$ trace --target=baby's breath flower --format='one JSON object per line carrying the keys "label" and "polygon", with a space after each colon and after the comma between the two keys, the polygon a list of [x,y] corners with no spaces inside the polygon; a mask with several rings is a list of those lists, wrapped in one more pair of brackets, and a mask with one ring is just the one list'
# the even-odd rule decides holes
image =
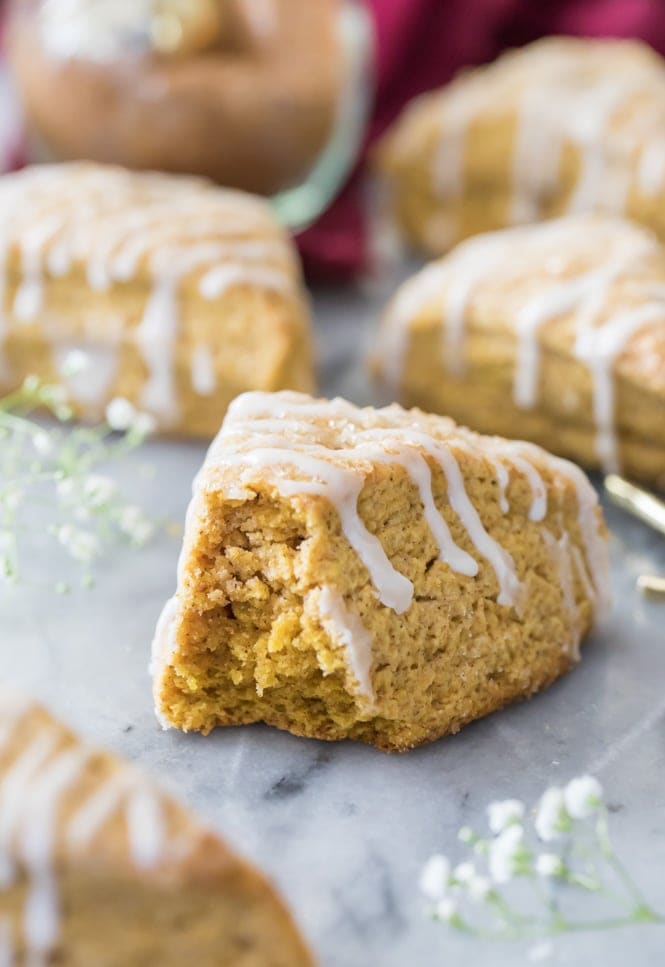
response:
{"label": "baby's breath flower", "polygon": [[445,896],[448,890],[450,881],[450,863],[446,856],[436,854],[429,858],[422,871],[419,882],[420,889],[424,896],[433,901],[439,901]]}
{"label": "baby's breath flower", "polygon": [[534,963],[541,962],[551,957],[554,951],[554,947],[551,941],[547,940],[533,946],[527,951],[527,956],[529,961]]}
{"label": "baby's breath flower", "polygon": [[68,353],[62,363],[61,370],[64,377],[72,377],[80,374],[88,369],[90,365],[90,358],[88,354],[81,350],[75,349]]}
{"label": "baby's breath flower", "polygon": [[471,900],[475,902],[485,902],[493,891],[492,882],[486,877],[476,875],[471,879],[467,885],[467,892]]}
{"label": "baby's breath flower", "polygon": [[535,828],[538,835],[544,842],[549,842],[560,836],[570,828],[570,819],[566,809],[563,789],[553,785],[543,793],[539,803],[535,821]]}
{"label": "baby's breath flower", "polygon": [[523,818],[525,810],[524,805],[521,801],[514,799],[491,802],[487,809],[489,826],[492,832],[496,834],[500,833],[508,826],[512,824],[519,823]]}
{"label": "baby's breath flower", "polygon": [[76,490],[76,485],[74,480],[70,477],[65,477],[57,481],[55,487],[57,495],[62,501],[68,501],[74,494]]}
{"label": "baby's breath flower", "polygon": [[602,806],[602,797],[603,793],[601,784],[593,776],[585,775],[569,781],[564,790],[564,799],[566,808],[570,816],[576,819],[583,819],[593,814]]}
{"label": "baby's breath flower", "polygon": [[140,546],[144,545],[151,537],[154,529],[152,524],[143,513],[140,508],[129,504],[122,509],[118,518],[118,525],[120,529],[135,545]]}
{"label": "baby's breath flower", "polygon": [[106,505],[113,497],[117,490],[115,483],[108,477],[103,475],[91,474],[85,480],[83,486],[83,495],[91,506],[96,508]]}
{"label": "baby's breath flower", "polygon": [[45,431],[39,431],[32,436],[32,443],[35,449],[40,456],[48,456],[54,451],[54,444],[50,435]]}
{"label": "baby's breath flower", "polygon": [[539,876],[550,878],[557,878],[563,876],[565,869],[565,865],[559,855],[552,853],[543,853],[537,856],[535,863],[535,869]]}
{"label": "baby's breath flower", "polygon": [[520,870],[523,848],[522,844],[524,833],[523,826],[513,824],[505,828],[503,832],[494,840],[490,844],[488,862],[489,870],[493,880],[498,883],[506,883]]}
{"label": "baby's breath flower", "polygon": [[448,923],[450,923],[455,917],[457,913],[457,905],[454,899],[449,897],[445,897],[436,904],[435,911],[436,918]]}
{"label": "baby's breath flower", "polygon": [[131,428],[134,424],[137,415],[134,407],[130,401],[123,397],[116,397],[106,406],[106,419],[110,428],[117,431],[125,431]]}
{"label": "baby's breath flower", "polygon": [[153,416],[145,412],[141,412],[137,414],[132,427],[137,434],[143,437],[150,436],[156,430],[156,422]]}
{"label": "baby's breath flower", "polygon": [[99,540],[93,533],[79,529],[67,524],[60,527],[57,532],[57,538],[73,558],[81,563],[88,564],[97,556],[101,548]]}
{"label": "baby's breath flower", "polygon": [[475,834],[471,827],[467,825],[461,828],[458,833],[458,838],[460,842],[469,844],[473,842],[475,838]]}
{"label": "baby's breath flower", "polygon": [[468,884],[475,876],[476,872],[474,864],[470,862],[464,862],[456,866],[453,873],[454,879],[461,884]]}

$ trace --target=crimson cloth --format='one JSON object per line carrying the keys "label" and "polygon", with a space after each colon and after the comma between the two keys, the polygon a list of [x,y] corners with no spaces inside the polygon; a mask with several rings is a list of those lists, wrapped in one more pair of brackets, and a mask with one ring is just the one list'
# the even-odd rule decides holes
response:
{"label": "crimson cloth", "polygon": [[298,240],[309,277],[341,279],[367,270],[369,254],[361,188],[363,163],[369,147],[413,96],[446,83],[461,67],[491,62],[504,48],[520,46],[549,34],[607,37],[637,37],[646,41],[665,55],[665,6],[661,0],[366,0],[374,16],[376,32],[376,97],[372,122],[360,164],[330,210]]}

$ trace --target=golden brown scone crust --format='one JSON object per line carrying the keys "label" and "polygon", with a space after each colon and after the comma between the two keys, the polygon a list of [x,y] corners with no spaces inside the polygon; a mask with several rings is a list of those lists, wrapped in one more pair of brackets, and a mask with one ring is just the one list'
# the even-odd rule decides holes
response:
{"label": "golden brown scone crust", "polygon": [[588,467],[619,471],[657,487],[665,487],[665,249],[649,232],[628,222],[606,216],[587,214],[468,239],[440,261],[431,263],[401,287],[384,314],[373,366],[393,399],[446,414],[476,430],[530,440]]}
{"label": "golden brown scone crust", "polygon": [[[249,195],[219,189],[202,180],[144,173],[85,163],[33,167],[0,180],[0,210],[3,220],[0,278],[3,325],[0,334],[0,387],[6,390],[19,386],[28,373],[66,384],[76,413],[86,419],[100,419],[109,400],[120,395],[152,415],[161,431],[212,436],[231,398],[247,389],[311,388],[313,380],[309,319],[296,252],[264,202]],[[69,378],[66,361],[73,348],[88,354],[88,370]]]}
{"label": "golden brown scone crust", "polygon": [[651,49],[640,41],[554,37],[541,40],[505,54],[492,64],[464,72],[447,87],[413,100],[376,148],[376,167],[389,186],[396,220],[407,242],[433,255],[441,255],[461,239],[482,232],[571,213],[594,211],[627,216],[650,227],[662,239],[665,235],[665,62]]}
{"label": "golden brown scone crust", "polygon": [[4,685],[0,689],[0,816],[2,820],[3,881],[0,887],[0,952],[17,967],[38,961],[72,967],[145,967],[149,964],[171,967],[189,962],[206,967],[308,967],[313,962],[279,897],[261,874],[228,850],[222,841],[130,767],[111,755],[89,748],[50,715]]}
{"label": "golden brown scone crust", "polygon": [[535,447],[477,436],[445,419],[393,406],[383,410],[359,409],[341,400],[317,401],[299,394],[247,394],[235,401],[199,475],[187,522],[176,595],[166,607],[155,638],[153,667],[156,708],[163,725],[206,732],[217,726],[264,721],[297,734],[331,740],[353,738],[387,750],[404,750],[459,730],[465,723],[544,688],[577,661],[579,643],[591,625],[605,592],[605,532],[595,494],[581,471]]}
{"label": "golden brown scone crust", "polygon": [[[49,24],[40,24],[30,0],[17,0],[10,30],[8,52],[31,129],[56,159],[84,158],[136,168],[207,176],[218,183],[269,195],[301,183],[331,137],[339,97],[342,62],[335,19],[339,13],[339,0],[310,0],[302,4],[289,0],[272,0],[264,9],[235,0],[212,0],[217,16],[211,18],[206,3],[199,0],[200,16],[185,21],[181,46],[174,53],[119,51],[113,60],[98,56],[84,45],[80,56],[67,56],[49,44]],[[99,44],[103,44],[104,24],[99,24]],[[89,19],[97,15],[87,10],[82,15]]]}

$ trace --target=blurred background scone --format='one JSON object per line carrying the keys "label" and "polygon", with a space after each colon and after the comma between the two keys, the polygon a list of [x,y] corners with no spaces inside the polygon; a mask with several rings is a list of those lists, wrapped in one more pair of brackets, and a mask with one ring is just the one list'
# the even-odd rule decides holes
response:
{"label": "blurred background scone", "polygon": [[533,222],[562,214],[593,211],[627,215],[645,224],[665,239],[665,60],[640,41],[552,37],[504,54],[495,63],[460,74],[449,86],[416,99],[406,109],[377,147],[377,166],[389,185],[398,225],[409,243],[432,254],[441,254],[462,238],[492,229]]}
{"label": "blurred background scone", "polygon": [[343,0],[161,0],[13,0],[9,50],[31,133],[53,158],[64,159],[86,158],[131,167],[206,175],[221,184],[270,195],[303,182],[331,137],[337,118],[346,65],[338,21]]}

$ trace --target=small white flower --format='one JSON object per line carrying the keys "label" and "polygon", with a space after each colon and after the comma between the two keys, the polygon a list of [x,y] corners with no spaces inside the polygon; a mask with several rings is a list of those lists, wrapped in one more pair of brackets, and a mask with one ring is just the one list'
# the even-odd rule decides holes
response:
{"label": "small white flower", "polygon": [[100,544],[98,538],[92,533],[75,528],[70,525],[62,525],[57,532],[57,537],[60,542],[74,559],[82,563],[88,564],[99,554],[100,548]]}
{"label": "small white flower", "polygon": [[474,876],[467,885],[467,892],[471,900],[475,902],[481,902],[485,901],[492,891],[493,887],[491,882],[487,877],[479,876]]}
{"label": "small white flower", "polygon": [[142,436],[149,436],[154,433],[156,426],[156,421],[153,416],[148,413],[142,412],[139,412],[136,417],[133,424],[133,429]]}
{"label": "small white flower", "polygon": [[554,786],[547,789],[540,799],[534,824],[537,834],[543,841],[548,842],[560,836],[566,829],[569,822],[569,818],[566,810],[563,790],[559,787]]}
{"label": "small white flower", "polygon": [[40,380],[35,374],[31,374],[26,376],[23,382],[23,390],[29,393],[33,393],[37,390],[40,385]]}
{"label": "small white flower", "polygon": [[132,505],[128,505],[122,509],[118,518],[118,525],[122,533],[129,537],[132,543],[138,546],[142,546],[149,540],[153,533],[153,525],[145,516],[139,507]]}
{"label": "small white flower", "polygon": [[61,368],[63,376],[67,378],[78,375],[88,369],[90,365],[90,358],[88,354],[81,350],[76,349],[70,351],[63,360]]}
{"label": "small white flower", "polygon": [[469,844],[473,841],[474,837],[474,833],[470,826],[463,826],[458,833],[458,839],[463,843]]}
{"label": "small white flower", "polygon": [[570,816],[576,819],[582,819],[594,814],[602,804],[603,790],[598,780],[588,774],[569,781],[564,790],[564,797],[565,805]]}
{"label": "small white flower", "polygon": [[522,825],[509,825],[494,841],[490,842],[488,864],[490,874],[495,882],[500,883],[508,882],[513,876],[517,870],[517,861],[523,848],[522,843],[524,832]]}
{"label": "small white flower", "polygon": [[125,431],[134,425],[136,417],[136,410],[129,400],[122,397],[117,397],[110,401],[106,409],[106,419],[111,429],[118,431]]}
{"label": "small white flower", "polygon": [[511,824],[518,823],[523,819],[525,810],[524,804],[520,801],[515,799],[510,799],[506,800],[493,802],[487,807],[489,825],[492,832],[496,834],[500,833]]}
{"label": "small white flower", "polygon": [[102,475],[93,474],[87,477],[83,485],[83,493],[90,506],[97,508],[101,507],[108,503],[116,493],[117,489],[115,483],[109,478]]}
{"label": "small white flower", "polygon": [[22,496],[22,492],[19,487],[9,486],[0,492],[0,504],[3,508],[10,513],[14,513],[20,504]]}
{"label": "small white flower", "polygon": [[435,913],[437,918],[447,923],[450,923],[457,913],[457,904],[452,898],[443,898],[436,904]]}
{"label": "small white flower", "polygon": [[543,877],[561,877],[565,870],[565,866],[562,860],[557,854],[551,853],[542,853],[537,858],[535,864],[536,873]]}
{"label": "small white flower", "polygon": [[464,862],[455,867],[453,875],[456,881],[462,884],[467,884],[474,878],[476,871],[472,862]]}
{"label": "small white flower", "polygon": [[429,858],[422,871],[419,881],[420,891],[430,900],[437,901],[442,900],[448,889],[450,878],[450,863],[446,856],[436,854]]}
{"label": "small white flower", "polygon": [[35,449],[41,456],[48,456],[53,452],[54,446],[53,441],[47,432],[43,431],[39,431],[33,435],[32,442]]}

